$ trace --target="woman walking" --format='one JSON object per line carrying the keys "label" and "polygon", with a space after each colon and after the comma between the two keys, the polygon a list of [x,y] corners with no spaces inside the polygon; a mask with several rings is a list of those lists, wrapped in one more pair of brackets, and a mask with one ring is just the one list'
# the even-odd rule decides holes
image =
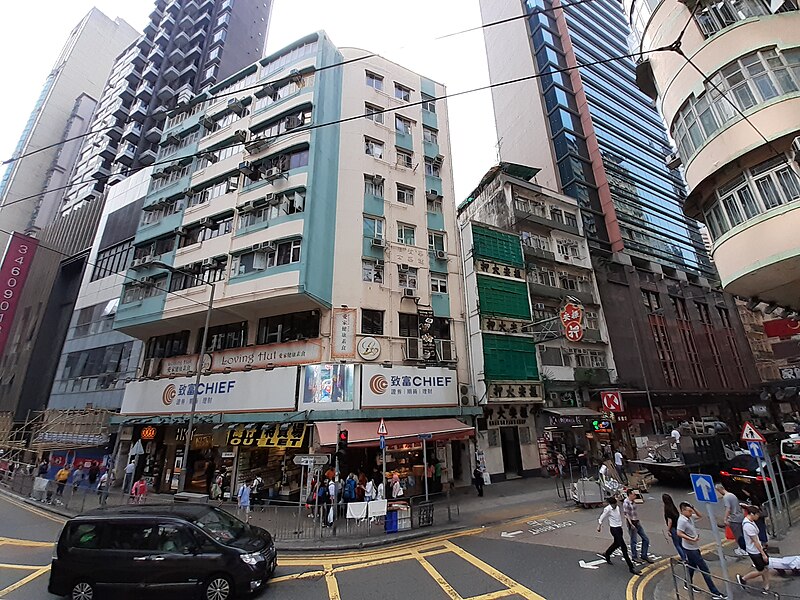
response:
{"label": "woman walking", "polygon": [[666,527],[664,531],[665,537],[667,541],[671,540],[681,560],[686,562],[686,555],[680,539],[677,534],[677,522],[680,515],[672,497],[668,494],[664,493],[662,496],[665,523]]}

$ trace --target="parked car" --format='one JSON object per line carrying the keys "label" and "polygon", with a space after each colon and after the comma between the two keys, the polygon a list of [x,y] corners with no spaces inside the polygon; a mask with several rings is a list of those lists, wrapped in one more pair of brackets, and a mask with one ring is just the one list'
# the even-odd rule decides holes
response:
{"label": "parked car", "polygon": [[264,529],[247,524],[212,504],[188,504],[126,506],[99,509],[71,519],[66,523],[58,540],[52,563],[48,591],[59,596],[69,595],[73,600],[92,600],[103,591],[118,592],[132,590],[202,593],[203,600],[228,600],[236,595],[260,590],[276,569],[277,555],[271,535]]}
{"label": "parked car", "polygon": [[[761,505],[768,500],[765,488],[765,480],[771,483],[765,461],[757,459],[748,454],[740,454],[733,458],[725,469],[720,471],[721,480],[726,489],[732,492],[739,498],[757,505]],[[800,463],[788,459],[771,457],[774,470],[778,479],[777,484],[781,492],[800,486]],[[782,472],[785,489],[781,482],[781,478],[778,474],[778,461]]]}

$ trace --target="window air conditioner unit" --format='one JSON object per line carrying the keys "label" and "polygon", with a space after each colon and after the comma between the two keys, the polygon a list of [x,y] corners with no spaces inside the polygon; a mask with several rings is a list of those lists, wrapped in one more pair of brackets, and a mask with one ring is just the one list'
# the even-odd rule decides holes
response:
{"label": "window air conditioner unit", "polygon": [[288,76],[289,81],[298,85],[302,83],[303,77],[299,70],[295,69],[292,69]]}
{"label": "window air conditioner unit", "polygon": [[476,397],[474,393],[474,390],[471,385],[465,384],[459,384],[459,390],[460,404],[464,406],[476,405]]}
{"label": "window air conditioner unit", "polygon": [[382,184],[385,180],[385,178],[379,174],[376,174],[372,175],[372,183],[377,186]]}
{"label": "window air conditioner unit", "polygon": [[417,296],[417,292],[415,289],[409,288],[404,288],[403,291],[403,297],[414,298],[418,297]]}
{"label": "window air conditioner unit", "polygon": [[547,306],[543,303],[535,303],[534,306],[534,310],[544,310],[546,307]]}
{"label": "window air conditioner unit", "polygon": [[422,357],[422,341],[418,338],[405,338],[404,356],[405,360],[420,360]]}
{"label": "window air conditioner unit", "polygon": [[274,242],[263,242],[263,243],[255,245],[253,248],[264,252],[273,252],[276,250],[276,246]]}
{"label": "window air conditioner unit", "polygon": [[265,201],[267,205],[272,206],[276,206],[280,204],[281,203],[281,199],[278,195],[274,194],[267,194],[265,198]]}
{"label": "window air conditioner unit", "polygon": [[245,109],[244,105],[240,99],[236,98],[231,98],[228,102],[228,107],[231,111],[241,117],[244,113]]}
{"label": "window air conditioner unit", "polygon": [[212,129],[215,127],[216,123],[214,120],[209,117],[205,116],[200,119],[200,122],[205,129]]}
{"label": "window air conditioner unit", "polygon": [[260,90],[255,93],[256,97],[262,98],[267,96],[274,97],[278,90],[273,85],[268,83],[263,86]]}
{"label": "window air conditioner unit", "polygon": [[437,190],[428,190],[426,193],[426,199],[432,201],[439,199],[440,198],[442,198]]}
{"label": "window air conditioner unit", "polygon": [[371,247],[378,247],[382,248],[385,247],[385,243],[384,239],[380,238],[372,238],[371,241]]}
{"label": "window air conditioner unit", "polygon": [[447,255],[445,251],[443,250],[436,250],[435,253],[435,258],[438,260],[445,260],[447,259]]}
{"label": "window air conditioner unit", "polygon": [[682,163],[680,155],[676,151],[667,156],[665,160],[666,165],[669,169],[673,170],[678,168]]}
{"label": "window air conditioner unit", "polygon": [[207,218],[203,218],[199,221],[199,225],[202,227],[209,227],[213,225],[213,222],[211,218],[205,217]]}
{"label": "window air conditioner unit", "polygon": [[243,174],[250,179],[254,181],[260,180],[261,172],[259,167],[254,165],[249,161],[242,161],[238,166],[238,171]]}
{"label": "window air conditioner unit", "polygon": [[[436,351],[439,361],[451,363],[456,361],[456,357],[455,344],[449,340],[436,340]],[[469,386],[460,386],[464,388]]]}
{"label": "window air conditioner unit", "polygon": [[169,134],[166,139],[166,143],[173,145],[177,145],[180,143],[181,139],[179,136],[173,133],[174,134]]}
{"label": "window air conditioner unit", "polygon": [[212,267],[216,266],[216,260],[213,258],[207,258],[202,260],[201,265],[203,267]]}
{"label": "window air conditioner unit", "polygon": [[267,148],[270,144],[272,140],[266,136],[262,134],[253,137],[245,146],[246,150],[251,154],[259,152]]}
{"label": "window air conditioner unit", "polygon": [[143,287],[154,287],[155,285],[155,279],[152,277],[144,277],[140,279],[139,278],[138,283]]}
{"label": "window air conditioner unit", "polygon": [[238,212],[242,214],[248,213],[253,211],[255,208],[253,201],[249,201],[238,207],[237,208]]}
{"label": "window air conditioner unit", "polygon": [[166,178],[168,174],[165,170],[158,170],[151,174],[151,178],[156,180]]}
{"label": "window air conditioner unit", "polygon": [[303,126],[303,121],[301,117],[297,115],[291,115],[286,118],[285,123],[286,131],[291,130]]}
{"label": "window air conditioner unit", "polygon": [[187,227],[183,226],[180,226],[175,229],[175,233],[180,236],[185,236],[189,233]]}
{"label": "window air conditioner unit", "polygon": [[382,259],[377,259],[375,262],[375,267],[378,268],[383,268],[385,265],[385,261]]}
{"label": "window air conditioner unit", "polygon": [[433,159],[433,163],[439,166],[440,166],[443,164],[444,158],[442,155],[438,155]]}
{"label": "window air conditioner unit", "polygon": [[265,179],[271,182],[276,180],[286,175],[279,167],[272,167],[266,171]]}
{"label": "window air conditioner unit", "polygon": [[210,152],[204,152],[201,156],[209,162],[213,164],[219,161],[219,159],[217,155],[213,152],[208,151]]}
{"label": "window air conditioner unit", "polygon": [[405,273],[409,271],[409,267],[410,268],[408,264],[400,264],[398,267],[399,272]]}
{"label": "window air conditioner unit", "polygon": [[248,138],[248,134],[247,130],[238,130],[234,132],[233,140],[242,143],[246,142]]}

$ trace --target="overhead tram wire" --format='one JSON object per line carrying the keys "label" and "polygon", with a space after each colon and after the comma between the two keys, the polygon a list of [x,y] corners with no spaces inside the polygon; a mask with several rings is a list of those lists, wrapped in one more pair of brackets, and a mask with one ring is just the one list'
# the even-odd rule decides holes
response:
{"label": "overhead tram wire", "polygon": [[[27,157],[76,140],[134,122],[141,122],[135,119],[129,119],[124,122],[109,126],[92,130],[85,133],[50,144],[15,157],[10,158],[0,162],[0,166],[13,163]],[[510,22],[519,19],[531,17],[529,13],[512,17],[432,38],[432,41],[438,41],[463,34]],[[272,81],[259,83],[233,91],[212,95],[201,100],[203,102],[219,99],[245,91],[256,90],[285,81],[285,77]],[[376,53],[370,53],[365,55],[329,65],[314,68],[312,73],[315,73],[380,56]],[[188,107],[176,107],[149,115],[156,120],[161,120],[184,111]],[[537,9],[537,13],[545,13],[598,0],[575,0],[574,2],[546,9]]]}
{"label": "overhead tram wire", "polygon": [[[670,46],[666,46],[642,52],[630,53],[580,64],[573,67],[566,67],[548,70],[546,73],[530,75],[469,89],[428,98],[414,102],[405,103],[401,106],[375,110],[369,115],[390,113],[400,111],[432,101],[444,100],[478,92],[541,78],[547,75],[569,72],[573,70],[596,65],[605,64],[620,60],[631,59],[642,55],[671,50]],[[366,118],[366,114],[360,114],[322,123],[313,124],[271,136],[275,139],[290,135],[294,136],[313,130]],[[123,173],[128,175],[153,166],[172,164],[181,159],[201,157],[210,150],[203,150],[198,152],[167,160],[157,161],[149,165],[128,169]],[[45,190],[38,193],[8,202],[2,206],[7,206],[39,197],[45,194],[83,185],[90,182],[78,182]],[[243,141],[216,147],[214,151],[242,145]],[[95,181],[105,181],[119,174],[112,174],[98,178],[91,178]]]}

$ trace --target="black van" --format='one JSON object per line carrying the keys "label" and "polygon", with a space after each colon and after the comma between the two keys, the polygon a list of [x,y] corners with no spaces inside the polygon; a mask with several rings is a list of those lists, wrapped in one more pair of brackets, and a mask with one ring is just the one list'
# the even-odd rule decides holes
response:
{"label": "black van", "polygon": [[105,590],[157,590],[181,592],[201,592],[203,600],[229,600],[233,595],[259,591],[276,568],[277,555],[271,535],[264,529],[246,524],[212,504],[186,504],[129,506],[102,508],[71,519],[66,523],[58,541],[52,563],[48,591],[53,594],[70,597],[74,600],[91,600]]}

